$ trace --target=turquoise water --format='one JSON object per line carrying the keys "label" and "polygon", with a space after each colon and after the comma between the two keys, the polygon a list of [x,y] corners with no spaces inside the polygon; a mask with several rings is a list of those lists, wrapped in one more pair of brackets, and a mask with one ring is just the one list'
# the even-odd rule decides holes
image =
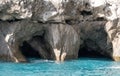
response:
{"label": "turquoise water", "polygon": [[53,61],[44,60],[34,59],[31,60],[31,63],[13,63],[1,62],[0,65],[0,76],[120,76],[120,62],[114,62],[110,60],[106,59],[98,58],[81,58],[77,60],[66,61],[61,63],[57,63]]}

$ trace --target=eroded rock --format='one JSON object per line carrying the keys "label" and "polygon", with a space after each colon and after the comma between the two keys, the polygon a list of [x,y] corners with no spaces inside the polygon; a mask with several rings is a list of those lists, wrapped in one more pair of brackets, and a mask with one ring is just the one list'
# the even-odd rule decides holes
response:
{"label": "eroded rock", "polygon": [[32,7],[33,0],[0,0],[0,19],[6,21],[4,20],[8,20],[23,19],[30,18],[32,15],[32,9],[31,11]]}
{"label": "eroded rock", "polygon": [[120,46],[119,41],[120,41],[119,38],[120,40],[119,35],[119,19],[115,19],[117,20],[107,22],[106,26],[106,30],[108,34],[109,39],[108,39],[111,43],[112,41],[113,52],[111,57],[116,61],[120,61],[120,51],[119,44]]}
{"label": "eroded rock", "polygon": [[[85,21],[87,22],[83,22],[79,24],[79,25],[81,29],[82,37],[80,38],[84,41],[82,45],[84,46],[81,48],[86,48],[86,50],[93,52],[97,52],[101,54],[102,55],[104,55],[110,57],[112,54],[112,47],[111,42],[108,42],[107,34],[105,29],[104,29],[106,22],[107,21],[99,21],[89,22]],[[80,51],[84,51],[82,50],[80,49]]]}
{"label": "eroded rock", "polygon": [[74,28],[72,25],[62,24],[52,24],[49,26],[48,27],[46,35],[46,39],[52,47],[55,54],[56,60],[58,61],[62,60],[60,61],[64,61],[66,59],[76,59],[78,57],[78,53],[80,45],[80,41],[81,43],[80,39],[79,30]]}
{"label": "eroded rock", "polygon": [[[9,52],[11,52],[10,55],[10,56],[14,58],[11,58],[16,62],[21,62],[26,61],[26,59],[22,54],[19,48],[20,44],[21,46],[23,41],[31,40],[29,39],[33,37],[31,36],[37,35],[41,35],[42,33],[42,29],[41,31],[42,27],[42,24],[41,26],[38,24],[29,23],[29,21],[20,21],[11,23],[7,22],[1,22],[0,25],[0,31],[1,29],[3,36],[4,34],[4,42],[1,42],[7,44],[3,46],[7,46],[4,48],[9,48]],[[9,54],[10,53],[6,54],[9,55]],[[1,50],[2,52],[2,49]]]}
{"label": "eroded rock", "polygon": [[119,30],[120,6],[120,1],[118,0],[1,0],[0,3],[0,21],[1,19],[0,26],[0,44],[1,42],[0,49],[0,55],[3,60],[19,62],[26,61],[26,57],[21,53],[20,46],[23,46],[22,45],[24,41],[28,42],[28,44],[30,44],[32,48],[36,49],[41,57],[45,59],[54,59],[58,61],[62,61],[70,59],[74,59],[78,58],[78,53],[82,46],[87,47],[87,49],[94,52],[96,51],[100,53],[101,54],[109,56],[115,60],[116,61],[120,61],[120,47],[119,49],[120,41],[119,34]]}

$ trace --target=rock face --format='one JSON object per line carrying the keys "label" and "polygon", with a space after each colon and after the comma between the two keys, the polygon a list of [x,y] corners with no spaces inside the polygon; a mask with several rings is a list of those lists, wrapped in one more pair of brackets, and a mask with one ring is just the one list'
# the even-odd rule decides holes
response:
{"label": "rock face", "polygon": [[0,0],[0,12],[1,10],[0,15],[0,19],[3,20],[7,20],[20,19],[31,18],[32,14],[32,9],[31,11],[32,7],[32,4],[33,0]]}
{"label": "rock face", "polygon": [[52,45],[53,50],[55,54],[56,60],[59,61],[59,60],[63,61],[65,59],[63,58],[68,59],[73,59],[78,57],[78,55],[77,55],[79,50],[80,40],[80,36],[78,30],[73,27],[71,26],[73,25],[61,24],[52,24],[52,25],[47,27],[48,29],[47,28],[47,33],[45,37],[46,37],[46,39],[50,45]]}
{"label": "rock face", "polygon": [[[87,22],[83,22],[80,24],[81,28],[81,33],[83,34],[81,38],[84,42],[83,43],[83,47],[81,48],[86,48],[86,50],[93,52],[97,52],[103,55],[107,56],[111,56],[112,52],[112,49],[111,42],[108,42],[107,39],[107,34],[104,28],[106,23],[106,21],[99,21],[89,22],[85,21]],[[80,49],[80,51],[84,51],[82,50]]]}
{"label": "rock face", "polygon": [[81,51],[85,51],[80,49],[85,48],[89,51],[93,52],[97,52],[103,55],[108,56],[115,60],[116,61],[120,61],[120,42],[119,33],[120,19],[119,21],[120,13],[120,1],[118,0],[0,0],[0,52],[0,58],[1,60],[18,62],[25,62],[27,61],[27,57],[25,56],[21,50],[21,46],[23,46],[23,43],[26,42],[33,48],[37,51],[41,58],[46,59],[50,59],[60,61],[62,61],[70,59],[74,59],[78,58],[78,53]]}
{"label": "rock face", "polygon": [[119,44],[120,46],[119,41],[120,41],[119,38],[120,40],[119,35],[119,19],[119,18],[112,21],[108,21],[106,24],[106,30],[108,34],[109,39],[108,39],[112,44],[113,51],[112,54],[112,58],[116,61],[120,61],[120,51]]}

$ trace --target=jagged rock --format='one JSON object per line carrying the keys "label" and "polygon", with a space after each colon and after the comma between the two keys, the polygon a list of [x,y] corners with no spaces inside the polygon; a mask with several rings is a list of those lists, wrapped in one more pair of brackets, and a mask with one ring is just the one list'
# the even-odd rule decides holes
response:
{"label": "jagged rock", "polygon": [[32,9],[31,11],[32,7],[32,4],[33,0],[0,0],[0,19],[6,21],[4,20],[8,20],[23,19],[30,18],[32,15]]}
{"label": "jagged rock", "polygon": [[92,52],[98,51],[101,54],[110,56],[112,58],[116,61],[120,61],[120,47],[119,49],[120,42],[119,33],[120,5],[120,1],[118,0],[0,0],[0,21],[1,19],[0,26],[0,55],[1,59],[9,61],[21,62],[27,60],[25,56],[21,53],[20,46],[22,46],[23,42],[26,41],[32,48],[36,49],[40,56],[45,59],[55,59],[58,61],[62,60],[61,61],[69,59],[73,59],[78,58],[78,54],[79,50],[82,51],[81,48],[86,46],[88,51],[89,50]]}
{"label": "jagged rock", "polygon": [[[84,20],[92,18],[93,19],[97,17],[104,17],[108,19],[109,20],[113,20],[120,17],[119,15],[120,11],[119,6],[120,8],[119,2],[120,4],[120,1],[118,0],[96,0],[98,1],[94,0],[1,0],[0,3],[0,19],[3,20],[7,20],[22,19],[31,18],[31,17],[35,20],[41,21],[44,22],[48,21],[52,21],[54,20],[58,22],[63,20],[70,19],[74,19],[83,20],[83,16],[84,18]],[[89,15],[89,17],[84,17],[87,15]]]}
{"label": "jagged rock", "polygon": [[116,61],[120,61],[120,46],[119,48],[120,43],[119,40],[120,42],[119,38],[120,40],[119,35],[119,25],[120,27],[119,22],[120,22],[119,19],[116,19],[112,21],[108,21],[106,24],[106,30],[108,34],[109,39],[108,39],[110,43],[111,41],[112,45],[113,51],[111,55],[113,55],[111,57]]}

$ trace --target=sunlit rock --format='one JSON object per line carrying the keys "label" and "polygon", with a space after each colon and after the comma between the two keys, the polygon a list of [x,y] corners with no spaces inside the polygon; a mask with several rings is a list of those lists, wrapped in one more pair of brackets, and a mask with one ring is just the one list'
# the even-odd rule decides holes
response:
{"label": "sunlit rock", "polygon": [[119,23],[119,19],[117,19],[113,21],[109,21],[106,25],[106,29],[108,34],[109,40],[111,43],[112,41],[113,53],[111,54],[113,59],[116,61],[120,61],[120,46],[119,48],[120,44],[119,31],[119,25],[120,27]]}
{"label": "sunlit rock", "polygon": [[0,0],[0,19],[3,20],[8,20],[23,19],[30,18],[32,15],[32,9],[31,11],[32,7],[33,0]]}

